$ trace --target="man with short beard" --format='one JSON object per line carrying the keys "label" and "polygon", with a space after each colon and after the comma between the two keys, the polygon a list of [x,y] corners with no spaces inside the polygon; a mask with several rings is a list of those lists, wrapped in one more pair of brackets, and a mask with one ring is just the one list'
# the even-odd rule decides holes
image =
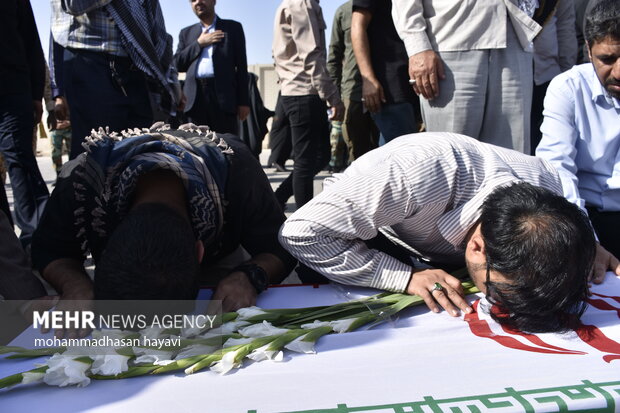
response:
{"label": "man with short beard", "polygon": [[585,36],[591,62],[577,66],[553,79],[549,86],[544,104],[544,119],[541,129],[543,137],[536,151],[536,155],[547,160],[557,168],[561,179],[565,197],[587,212],[600,241],[599,250],[606,249],[616,257],[620,256],[620,239],[618,235],[620,228],[620,158],[618,154],[620,146],[620,3],[616,0],[602,0],[592,8],[586,17]]}

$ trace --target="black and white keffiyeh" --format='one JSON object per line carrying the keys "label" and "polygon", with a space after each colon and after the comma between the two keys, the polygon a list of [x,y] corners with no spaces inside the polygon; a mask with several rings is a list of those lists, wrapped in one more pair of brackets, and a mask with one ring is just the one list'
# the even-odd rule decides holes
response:
{"label": "black and white keffiyeh", "polygon": [[83,145],[87,151],[76,159],[73,184],[76,204],[74,215],[82,250],[86,253],[93,245],[105,245],[105,241],[131,207],[131,198],[140,176],[153,170],[166,169],[175,173],[183,182],[187,195],[189,214],[196,237],[208,245],[218,238],[223,225],[224,203],[222,196],[225,190],[228,168],[227,154],[232,154],[232,150],[225,141],[207,128],[184,124],[177,130],[171,130],[167,125],[157,124],[151,128],[124,131],[120,134],[100,130],[89,137]]}

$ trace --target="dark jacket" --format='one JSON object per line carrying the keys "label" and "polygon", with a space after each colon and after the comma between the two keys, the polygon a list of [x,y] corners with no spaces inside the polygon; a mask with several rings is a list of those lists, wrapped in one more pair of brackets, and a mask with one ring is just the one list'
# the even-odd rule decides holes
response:
{"label": "dark jacket", "polygon": [[[227,34],[223,41],[213,44],[213,62],[218,102],[222,110],[231,113],[237,113],[237,106],[248,105],[247,70],[247,63],[244,32],[241,24],[235,21],[218,18],[214,29],[223,31]],[[202,32],[201,22],[182,29],[179,35],[179,42],[175,58],[175,62],[179,72],[187,72],[183,90],[187,100],[185,112],[190,111],[194,104],[198,88],[196,80],[196,68],[202,49],[196,41]]]}
{"label": "dark jacket", "polygon": [[264,107],[263,101],[257,85],[257,76],[253,73],[249,73],[248,78],[248,90],[250,111],[247,118],[243,121],[239,121],[239,137],[249,147],[251,151],[257,158],[262,149],[262,142],[268,131],[267,124],[268,119],[274,115],[274,112]]}
{"label": "dark jacket", "polygon": [[29,0],[0,0],[0,95],[5,95],[21,93],[27,93],[31,95],[33,100],[42,100],[45,81],[45,62],[31,6]]}

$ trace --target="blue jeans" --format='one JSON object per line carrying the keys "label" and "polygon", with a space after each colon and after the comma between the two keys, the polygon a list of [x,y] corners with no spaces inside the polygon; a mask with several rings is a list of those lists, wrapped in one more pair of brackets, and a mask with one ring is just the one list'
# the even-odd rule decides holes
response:
{"label": "blue jeans", "polygon": [[329,133],[329,127],[326,104],[322,101],[318,95],[306,95],[302,96],[281,96],[282,105],[290,128],[294,157],[294,170],[281,184],[276,191],[276,197],[282,205],[293,194],[298,209],[313,198],[313,180],[315,175],[328,163],[330,154]]}
{"label": "blue jeans", "polygon": [[417,132],[417,123],[413,104],[409,102],[399,102],[401,103],[383,104],[380,111],[371,115],[376,124],[382,136],[381,144],[387,143],[393,139],[400,136]]}
{"label": "blue jeans", "polygon": [[14,212],[17,225],[21,230],[20,240],[24,246],[30,243],[32,236],[48,198],[49,192],[39,170],[33,150],[32,143],[34,120],[32,99],[30,94],[0,95],[0,151],[5,157],[14,197]]}

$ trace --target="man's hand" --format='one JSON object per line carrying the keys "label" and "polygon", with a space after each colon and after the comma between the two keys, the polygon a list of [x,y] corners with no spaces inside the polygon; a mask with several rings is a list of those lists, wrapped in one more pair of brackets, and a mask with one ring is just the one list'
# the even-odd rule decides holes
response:
{"label": "man's hand", "polygon": [[[422,297],[429,308],[434,312],[440,312],[440,306],[453,316],[459,316],[459,309],[466,313],[472,313],[472,309],[465,300],[460,281],[456,278],[442,270],[436,269],[428,269],[414,270],[412,276],[406,291],[409,294],[416,294]],[[431,291],[436,283],[442,284],[443,290],[439,290]]]}
{"label": "man's hand", "polygon": [[364,104],[367,109],[372,113],[376,113],[380,111],[382,103],[385,103],[386,101],[382,85],[381,85],[377,79],[371,79],[363,78],[362,88],[362,92]]}
{"label": "man's hand", "polygon": [[[77,260],[68,258],[62,258],[54,260],[43,269],[42,274],[43,278],[49,282],[55,289],[61,293],[60,299],[56,307],[57,311],[92,311],[94,294],[92,281],[85,271],[81,262]],[[89,330],[70,329],[68,330],[61,329],[55,331],[55,336],[61,338],[65,336],[69,338],[84,337],[89,334]],[[43,328],[42,332],[47,332]]]}
{"label": "man's hand", "polygon": [[329,120],[334,121],[343,121],[344,119],[344,113],[345,111],[344,104],[341,102],[331,107],[331,114],[329,118]]}
{"label": "man's hand", "polygon": [[202,48],[209,46],[215,43],[221,42],[225,37],[225,33],[221,30],[216,30],[212,32],[202,32],[197,41]]}
{"label": "man's hand", "polygon": [[420,95],[429,100],[433,99],[439,95],[439,80],[445,79],[444,68],[440,58],[434,50],[428,50],[417,53],[409,58],[409,73],[410,79],[414,80],[413,89],[416,94]]}
{"label": "man's hand", "polygon": [[604,281],[607,271],[613,271],[615,274],[620,276],[620,262],[617,258],[597,242],[596,250],[596,254],[592,273],[590,277],[590,281],[596,284],[600,284]]}
{"label": "man's hand", "polygon": [[244,121],[247,117],[248,116],[250,111],[250,107],[245,105],[242,105],[237,107],[237,114],[238,118],[240,121]]}
{"label": "man's hand", "polygon": [[56,306],[59,300],[59,296],[43,296],[28,301],[25,305],[21,306],[20,309],[21,313],[25,320],[32,324],[34,321],[34,312],[45,312]]}
{"label": "man's hand", "polygon": [[54,110],[56,117],[57,120],[68,120],[69,118],[69,113],[68,106],[66,100],[63,96],[59,96],[55,98],[55,103]]}
{"label": "man's hand", "polygon": [[[93,311],[94,307],[93,298],[94,300],[93,288],[92,283],[76,283],[76,284],[64,290],[56,306],[56,311]],[[54,333],[55,337],[60,339],[64,337],[69,338],[82,338],[87,336],[91,332],[90,329],[79,329],[72,328],[68,329],[57,329]],[[41,328],[42,333],[47,333],[49,330]]]}
{"label": "man's hand", "polygon": [[33,100],[33,112],[34,122],[36,126],[41,120],[43,111],[42,105],[42,101],[40,100]]}
{"label": "man's hand", "polygon": [[243,272],[233,272],[222,279],[218,284],[212,297],[212,300],[222,300],[222,311],[225,312],[235,311],[240,308],[251,306],[255,305],[257,295],[256,290],[249,280],[247,275]]}

